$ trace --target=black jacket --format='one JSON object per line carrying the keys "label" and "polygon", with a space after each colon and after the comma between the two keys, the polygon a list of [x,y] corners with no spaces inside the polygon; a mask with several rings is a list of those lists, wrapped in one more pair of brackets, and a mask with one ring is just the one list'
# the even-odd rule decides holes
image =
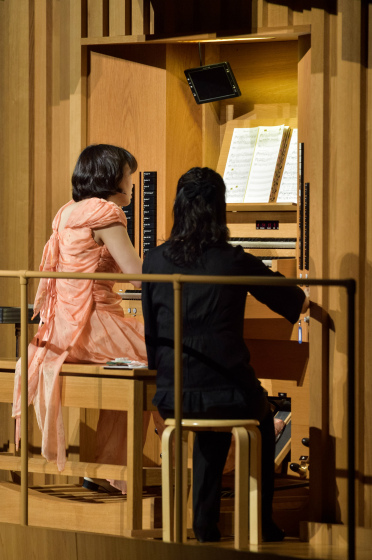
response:
{"label": "black jacket", "polygon": [[[184,284],[183,293],[183,412],[205,412],[211,408],[227,406],[246,406],[258,400],[263,390],[250,365],[250,355],[243,338],[244,311],[247,287],[243,285],[220,285]],[[171,283],[143,283],[142,296],[145,331],[149,368],[157,370],[157,389],[153,404],[163,409],[174,410],[174,357],[173,288]],[[258,259],[247,253],[239,246],[234,248],[227,243],[208,249],[194,268],[179,268],[162,256],[166,243],[146,253],[142,273],[249,276],[282,276],[278,273],[274,273]],[[297,287],[250,286],[249,291],[257,299],[293,323],[297,322],[305,297],[304,292]]]}

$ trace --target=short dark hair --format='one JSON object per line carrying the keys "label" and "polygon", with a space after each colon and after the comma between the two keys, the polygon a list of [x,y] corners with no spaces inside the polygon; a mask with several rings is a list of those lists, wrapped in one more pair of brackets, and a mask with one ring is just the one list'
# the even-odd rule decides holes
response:
{"label": "short dark hair", "polygon": [[229,231],[226,224],[225,184],[221,176],[210,168],[193,167],[178,180],[177,192],[173,210],[174,218],[174,224],[169,239],[169,243],[164,252],[165,257],[173,263],[182,267],[193,266],[207,248],[225,242],[229,239]]}
{"label": "short dark hair", "polygon": [[74,201],[77,202],[84,199],[96,197],[106,199],[110,196],[120,192],[119,187],[123,177],[123,171],[125,164],[128,164],[132,174],[137,168],[137,162],[134,156],[129,152],[121,147],[105,144],[99,144],[86,147],[81,153],[78,159],[72,176],[73,196]]}

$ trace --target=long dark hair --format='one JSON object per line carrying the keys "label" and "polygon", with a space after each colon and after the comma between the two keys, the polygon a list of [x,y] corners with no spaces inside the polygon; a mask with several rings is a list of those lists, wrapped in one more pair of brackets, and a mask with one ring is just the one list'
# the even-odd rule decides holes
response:
{"label": "long dark hair", "polygon": [[169,243],[164,252],[165,257],[177,266],[188,267],[193,266],[207,248],[227,241],[229,237],[229,231],[226,225],[225,185],[221,176],[210,168],[193,167],[178,180],[176,197],[173,210],[174,218],[174,224],[169,239]]}
{"label": "long dark hair", "polygon": [[134,156],[129,152],[123,148],[111,145],[103,144],[97,145],[91,145],[85,148],[80,155],[77,162],[72,176],[73,196],[74,201],[77,202],[84,199],[96,197],[106,199],[110,196],[120,192],[119,186],[123,177],[124,164],[128,164],[132,174],[137,168],[137,162]]}

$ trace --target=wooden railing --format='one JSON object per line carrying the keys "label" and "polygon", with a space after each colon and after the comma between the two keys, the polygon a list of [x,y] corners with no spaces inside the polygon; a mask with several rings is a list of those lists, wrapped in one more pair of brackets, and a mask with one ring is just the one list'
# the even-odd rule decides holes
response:
{"label": "wooden railing", "polygon": [[[176,513],[175,542],[182,543],[182,431],[181,427],[182,411],[182,292],[184,283],[244,285],[291,286],[304,284],[302,279],[290,278],[239,276],[213,276],[144,274],[136,275],[105,273],[87,273],[49,272],[24,271],[0,271],[0,277],[19,278],[21,295],[21,335],[20,354],[22,358],[21,369],[21,433],[26,436],[21,439],[21,524],[28,525],[28,376],[27,372],[28,356],[28,280],[32,278],[55,278],[117,281],[122,282],[137,280],[144,282],[165,282],[173,284],[174,298],[174,365],[175,387],[175,478]],[[348,540],[349,560],[355,558],[355,394],[355,303],[356,283],[355,279],[306,279],[308,286],[343,287],[347,292],[347,305],[346,316],[348,337],[347,344],[347,386],[348,408],[347,414],[348,436]]]}

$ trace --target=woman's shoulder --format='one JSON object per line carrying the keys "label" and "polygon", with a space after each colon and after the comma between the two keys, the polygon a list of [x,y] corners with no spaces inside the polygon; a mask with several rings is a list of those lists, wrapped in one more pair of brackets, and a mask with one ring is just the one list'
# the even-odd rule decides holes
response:
{"label": "woman's shoulder", "polygon": [[76,205],[76,212],[74,207],[68,219],[69,226],[73,228],[80,227],[89,227],[93,229],[102,228],[114,223],[120,223],[126,227],[127,221],[124,211],[114,203],[100,198],[93,197],[75,203]]}
{"label": "woman's shoulder", "polygon": [[71,213],[74,209],[74,205],[77,204],[72,200],[70,200],[59,209],[55,216],[52,225],[53,231],[59,230],[61,222],[67,222],[68,219]]}

